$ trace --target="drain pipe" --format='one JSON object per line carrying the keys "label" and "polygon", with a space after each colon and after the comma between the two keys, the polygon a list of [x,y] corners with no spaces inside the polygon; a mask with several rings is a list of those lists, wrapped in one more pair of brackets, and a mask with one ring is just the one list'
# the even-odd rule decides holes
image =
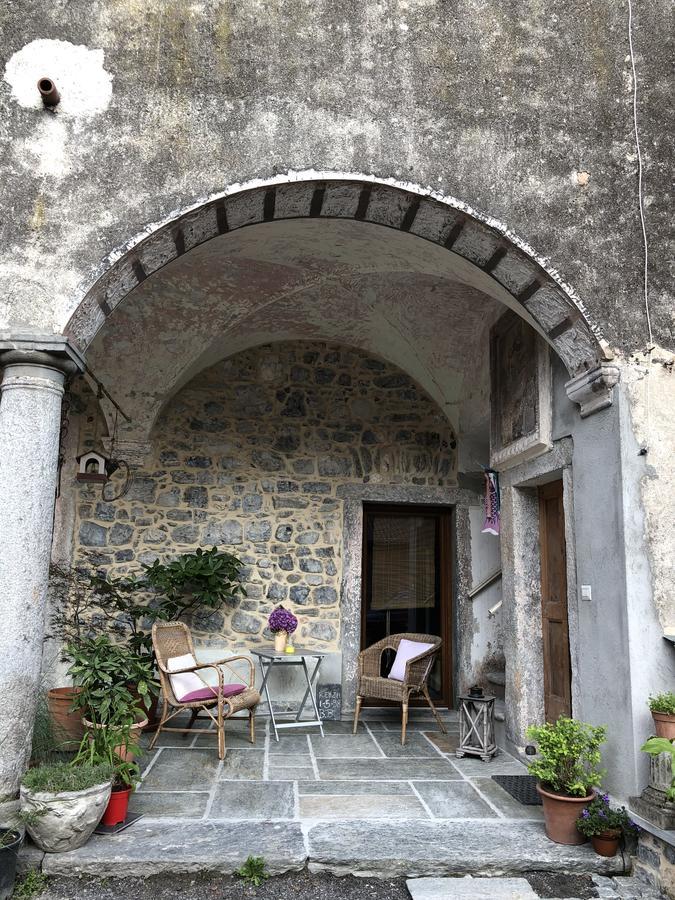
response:
{"label": "drain pipe", "polygon": [[46,107],[55,107],[60,102],[60,95],[53,80],[46,77],[44,77],[39,79],[37,86],[41,96],[43,103]]}

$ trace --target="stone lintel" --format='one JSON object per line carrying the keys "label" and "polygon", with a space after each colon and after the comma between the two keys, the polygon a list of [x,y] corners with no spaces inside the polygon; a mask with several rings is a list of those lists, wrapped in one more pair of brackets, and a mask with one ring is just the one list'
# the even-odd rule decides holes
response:
{"label": "stone lintel", "polygon": [[104,438],[102,442],[108,455],[114,453],[115,459],[123,459],[130,467],[137,468],[142,468],[152,452],[152,443],[148,440],[143,440],[121,439],[116,440],[113,447],[111,438]]}
{"label": "stone lintel", "polygon": [[69,374],[82,373],[85,369],[85,358],[73,343],[64,335],[35,332],[0,332],[0,364],[5,365],[11,363],[18,364],[52,366]]}
{"label": "stone lintel", "polygon": [[581,417],[584,418],[612,405],[613,399],[613,387],[619,382],[620,372],[618,365],[603,362],[595,367],[576,376],[566,383],[566,391],[570,400],[579,404]]}

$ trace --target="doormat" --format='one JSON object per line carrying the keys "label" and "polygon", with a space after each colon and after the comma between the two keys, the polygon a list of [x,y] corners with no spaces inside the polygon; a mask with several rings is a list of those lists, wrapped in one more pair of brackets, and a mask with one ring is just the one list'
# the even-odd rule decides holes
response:
{"label": "doormat", "polygon": [[531,775],[493,775],[492,778],[495,781],[515,799],[520,803],[524,805],[542,805],[542,801],[540,796],[536,790],[537,779]]}
{"label": "doormat", "polygon": [[94,833],[100,835],[114,835],[124,830],[137,821],[142,817],[143,813],[129,813],[125,821],[113,826],[108,826],[100,824],[96,827]]}

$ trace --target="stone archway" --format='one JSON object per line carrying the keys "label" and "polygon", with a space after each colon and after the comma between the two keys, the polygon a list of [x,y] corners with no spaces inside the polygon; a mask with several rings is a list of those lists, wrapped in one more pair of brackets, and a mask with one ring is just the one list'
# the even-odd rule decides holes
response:
{"label": "stone archway", "polygon": [[[528,320],[553,347],[572,377],[569,394],[583,405],[588,382],[592,393],[607,386],[601,365],[612,356],[597,326],[590,321],[580,299],[536,253],[506,227],[453,198],[439,196],[417,186],[362,175],[304,172],[233,186],[220,194],[149,227],[103,261],[100,276],[86,291],[66,327],[65,334],[85,350],[116,308],[134,288],[172,261],[214,238],[249,226],[301,218],[354,220],[393,229],[438,245],[466,261],[467,278]],[[598,376],[586,375],[601,368]]]}

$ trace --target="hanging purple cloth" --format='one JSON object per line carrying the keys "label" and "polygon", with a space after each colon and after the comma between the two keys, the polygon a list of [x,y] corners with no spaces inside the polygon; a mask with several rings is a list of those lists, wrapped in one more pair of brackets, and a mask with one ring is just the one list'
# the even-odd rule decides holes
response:
{"label": "hanging purple cloth", "polygon": [[484,473],[486,485],[485,486],[485,517],[482,532],[497,535],[500,533],[500,499],[498,473],[493,470],[487,469]]}

